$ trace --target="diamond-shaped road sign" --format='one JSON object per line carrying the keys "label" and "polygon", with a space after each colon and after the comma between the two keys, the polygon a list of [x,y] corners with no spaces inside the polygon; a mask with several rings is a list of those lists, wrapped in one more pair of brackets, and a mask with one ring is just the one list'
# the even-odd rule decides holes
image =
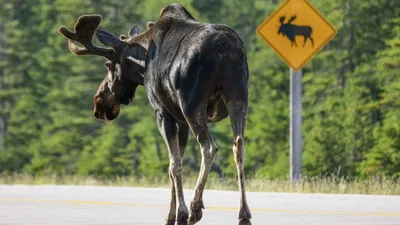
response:
{"label": "diamond-shaped road sign", "polygon": [[333,38],[336,34],[336,30],[310,3],[306,0],[287,0],[268,18],[264,22],[257,27],[257,32],[281,57],[290,67],[296,71],[300,70],[309,60]]}

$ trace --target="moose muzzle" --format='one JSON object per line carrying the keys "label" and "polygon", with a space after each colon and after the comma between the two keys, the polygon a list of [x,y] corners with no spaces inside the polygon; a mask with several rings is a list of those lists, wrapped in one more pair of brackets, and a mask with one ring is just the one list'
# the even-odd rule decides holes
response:
{"label": "moose muzzle", "polygon": [[120,110],[120,104],[108,104],[107,105],[102,96],[96,96],[94,100],[94,110],[93,114],[95,118],[106,121],[107,123],[112,120],[113,120],[118,117]]}

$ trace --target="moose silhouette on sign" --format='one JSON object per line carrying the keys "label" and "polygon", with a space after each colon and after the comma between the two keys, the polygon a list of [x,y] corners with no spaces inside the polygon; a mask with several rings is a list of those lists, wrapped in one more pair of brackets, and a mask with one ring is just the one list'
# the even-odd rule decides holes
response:
{"label": "moose silhouette on sign", "polygon": [[312,28],[309,26],[300,26],[292,24],[292,22],[297,18],[296,14],[289,19],[287,23],[284,23],[286,18],[285,16],[280,16],[280,21],[281,25],[279,26],[278,35],[281,34],[286,37],[291,41],[291,45],[293,48],[293,43],[297,48],[297,44],[295,38],[297,36],[303,36],[304,38],[304,44],[303,46],[304,48],[308,38],[310,40],[313,48],[314,46],[314,41],[312,37],[311,36],[312,32]]}

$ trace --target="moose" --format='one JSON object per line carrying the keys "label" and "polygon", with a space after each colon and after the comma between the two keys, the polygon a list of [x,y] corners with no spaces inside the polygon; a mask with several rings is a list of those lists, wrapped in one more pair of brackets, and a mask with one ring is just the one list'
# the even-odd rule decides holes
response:
{"label": "moose", "polygon": [[278,35],[281,34],[286,37],[291,41],[291,45],[293,48],[293,43],[297,48],[297,44],[295,38],[297,36],[303,36],[304,38],[304,43],[303,47],[305,47],[307,39],[310,39],[313,48],[314,44],[314,40],[311,36],[312,32],[312,28],[309,26],[300,26],[292,24],[292,22],[297,18],[296,14],[289,19],[287,23],[284,23],[284,22],[286,18],[285,16],[281,16],[280,19],[280,25],[278,31]]}
{"label": "moose", "polygon": [[[171,4],[161,9],[157,22],[147,22],[146,31],[139,33],[138,25],[133,25],[126,36],[122,35],[118,38],[113,34],[98,27],[103,17],[97,14],[82,15],[77,19],[73,32],[64,26],[59,27],[58,32],[68,39],[69,50],[76,55],[97,55],[105,58],[106,73],[94,97],[94,118],[108,122],[118,117],[121,105],[127,105],[132,102],[138,86],[143,86],[155,114],[155,120],[160,133],[167,147],[169,158],[169,176],[171,183],[171,200],[168,214],[165,220],[165,225],[193,225],[202,219],[203,199],[203,190],[218,149],[207,124],[219,122],[229,116],[233,135],[233,157],[236,165],[240,195],[240,205],[238,215],[238,225],[250,225],[251,213],[246,199],[244,167],[244,134],[248,102],[248,87],[249,73],[245,46],[239,35],[229,26],[198,22],[184,7],[178,4]],[[182,160],[190,132],[194,135],[200,147],[202,157],[200,170],[193,198],[188,209],[185,203],[182,185]],[[96,46],[92,43],[94,35],[105,47]]]}

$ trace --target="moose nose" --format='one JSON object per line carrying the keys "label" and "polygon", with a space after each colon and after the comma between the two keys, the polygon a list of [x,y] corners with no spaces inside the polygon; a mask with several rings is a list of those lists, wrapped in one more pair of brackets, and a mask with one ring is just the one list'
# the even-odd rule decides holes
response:
{"label": "moose nose", "polygon": [[94,117],[97,118],[99,118],[100,115],[99,111],[96,110],[94,113]]}

